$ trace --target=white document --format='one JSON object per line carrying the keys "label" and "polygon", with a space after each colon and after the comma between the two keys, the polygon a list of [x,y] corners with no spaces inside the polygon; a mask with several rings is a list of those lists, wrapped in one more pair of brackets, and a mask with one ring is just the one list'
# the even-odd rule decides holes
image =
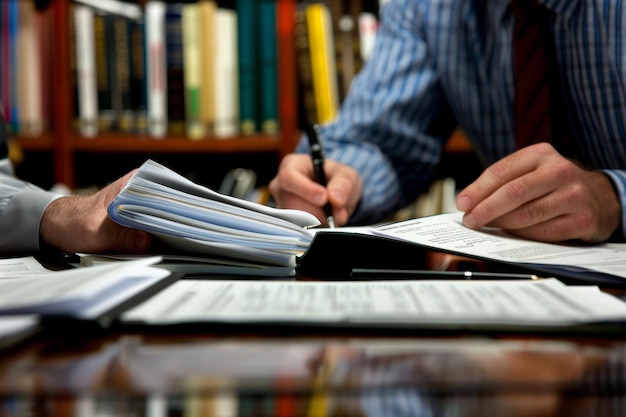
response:
{"label": "white document", "polygon": [[159,256],[133,261],[121,262],[84,268],[56,271],[51,271],[46,274],[36,274],[8,280],[0,280],[0,314],[64,315],[84,319],[94,319],[107,312],[129,298],[145,290],[170,275],[169,271],[149,266],[160,261]]}
{"label": "white document", "polygon": [[205,281],[181,280],[121,316],[123,321],[162,324],[205,322],[331,323],[384,324],[410,325],[433,324],[453,326],[461,324],[478,324],[563,325],[610,320],[626,320],[626,304],[614,297],[600,291],[577,291],[555,279],[532,281],[375,281],[345,282],[251,281]]}
{"label": "white document", "polygon": [[38,274],[42,274],[52,272],[46,268],[33,257],[29,255],[28,257],[24,257],[0,259],[0,278],[13,278]]}
{"label": "white document", "polygon": [[372,233],[438,250],[451,252],[466,256],[522,265],[539,270],[567,277],[582,279],[599,284],[620,281],[626,277],[626,244],[607,243],[591,245],[553,244],[533,241],[515,237],[495,228],[484,228],[478,231],[462,226],[462,213],[449,213],[404,221],[377,227],[372,229]]}

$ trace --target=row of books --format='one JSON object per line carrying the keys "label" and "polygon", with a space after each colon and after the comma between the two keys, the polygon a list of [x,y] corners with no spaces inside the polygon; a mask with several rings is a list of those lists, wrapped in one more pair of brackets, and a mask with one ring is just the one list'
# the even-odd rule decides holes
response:
{"label": "row of books", "polygon": [[278,132],[278,105],[276,0],[239,0],[228,8],[215,0],[181,3],[150,0],[143,6],[115,1],[81,0],[72,6],[72,37],[77,129],[85,136],[116,130],[133,133],[147,133],[155,137],[167,135],[185,135],[193,139],[259,133],[272,134]]}
{"label": "row of books", "polygon": [[378,12],[383,2],[379,0],[372,1],[362,0],[311,0],[299,2],[294,16],[295,22],[294,43],[295,41],[300,107],[301,125],[307,123],[324,123],[332,121],[336,117],[340,105],[349,90],[352,80],[369,56],[373,46],[378,26]]}
{"label": "row of books", "polygon": [[36,9],[34,0],[2,0],[0,6],[0,111],[4,116],[10,133],[32,136],[40,135],[47,129],[50,118],[50,66],[53,48],[50,34],[51,14]]}

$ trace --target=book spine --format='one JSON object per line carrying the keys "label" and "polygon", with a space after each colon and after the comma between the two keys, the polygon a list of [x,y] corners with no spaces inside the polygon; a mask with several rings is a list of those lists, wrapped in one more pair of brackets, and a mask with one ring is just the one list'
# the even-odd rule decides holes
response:
{"label": "book spine", "polygon": [[131,54],[131,44],[130,21],[127,17],[121,16],[115,16],[113,21],[114,33],[114,38],[115,70],[113,73],[115,80],[117,99],[117,114],[118,128],[121,132],[128,133],[133,132],[135,123],[135,112],[132,105],[131,82],[132,65]]}
{"label": "book spine", "polygon": [[79,107],[78,88],[77,48],[77,39],[76,26],[75,13],[74,9],[75,5],[73,3],[69,5],[69,18],[68,16],[70,41],[69,44],[69,57],[70,79],[69,79],[71,91],[71,106],[72,124],[73,128],[77,133],[79,130],[79,116],[78,111]]}
{"label": "book spine", "polygon": [[184,80],[184,64],[183,49],[182,26],[182,4],[178,3],[168,3],[166,7],[165,26],[166,58],[167,92],[168,132],[173,135],[185,135],[185,119],[186,111],[185,107]]}
{"label": "book spine", "polygon": [[[51,124],[52,104],[51,86],[53,77],[52,78],[51,69],[54,61],[52,54],[54,42],[53,44],[54,23],[53,20],[54,17],[52,8],[49,8],[41,10],[37,10],[36,17],[38,28],[37,34],[38,38],[38,49],[40,63],[39,72],[39,77],[41,84],[41,106],[40,110],[42,117],[42,133],[50,129]],[[72,25],[73,16],[69,13],[68,18],[69,25]],[[70,53],[73,47],[70,41]],[[69,60],[76,60],[70,55]],[[72,87],[72,95],[76,92]],[[70,37],[73,29],[70,29]],[[71,108],[69,114],[72,115]],[[75,61],[74,63],[74,71],[75,69]]]}
{"label": "book spine", "polygon": [[76,4],[74,7],[74,13],[76,29],[76,54],[77,76],[78,103],[79,125],[79,131],[83,136],[92,137],[97,134],[97,108],[98,110],[94,42],[94,19],[93,10],[86,6]]}
{"label": "book spine", "polygon": [[19,16],[20,2],[17,0],[9,0],[9,74],[10,78],[8,115],[6,115],[8,128],[11,133],[17,133],[19,129],[19,116],[18,82],[18,61],[19,57],[18,53],[19,49],[18,31],[19,23]]}
{"label": "book spine", "polygon": [[182,17],[183,36],[184,74],[184,85],[186,117],[186,128],[187,136],[191,139],[202,139],[205,135],[204,125],[201,119],[201,67],[200,22],[199,8],[197,3],[183,4]]}
{"label": "book spine", "polygon": [[360,51],[362,61],[366,62],[369,58],[373,49],[378,28],[378,21],[376,17],[373,13],[364,12],[359,15],[358,25],[359,27]]}
{"label": "book spine", "polygon": [[131,76],[130,80],[131,84],[130,88],[131,92],[131,104],[135,117],[133,129],[135,133],[144,134],[148,132],[147,111],[147,65],[146,61],[147,55],[147,47],[145,27],[145,22],[142,16],[138,18],[130,21],[131,29]]}
{"label": "book spine", "polygon": [[312,66],[313,82],[317,113],[318,123],[326,123],[335,119],[338,109],[338,98],[337,83],[335,73],[336,69],[333,44],[332,28],[329,11],[325,4],[318,3],[312,3],[306,7],[306,17],[309,36],[309,43]]}
{"label": "book spine", "polygon": [[277,62],[278,58],[277,53],[277,33],[276,4],[274,0],[258,0],[259,31],[258,35],[259,45],[258,49],[259,53],[258,72],[258,90],[259,125],[263,133],[270,134],[274,134],[278,132],[278,87]]}
{"label": "book spine", "polygon": [[316,123],[318,122],[313,83],[313,78],[310,53],[308,29],[306,19],[306,14],[305,5],[299,4],[294,13],[294,40],[297,69],[297,75],[298,93],[299,99],[298,104],[300,108],[298,114],[300,115],[299,126],[301,130],[304,130],[307,123]]}
{"label": "book spine", "polygon": [[215,85],[216,118],[215,123],[215,136],[219,138],[227,138],[237,134],[239,130],[238,70],[237,55],[237,16],[235,10],[227,8],[218,7],[216,14],[216,53],[215,60],[216,70],[215,77],[217,81]]}
{"label": "book spine", "polygon": [[107,32],[112,31],[112,29],[107,22],[109,16],[101,12],[95,12],[93,19],[93,40],[95,57],[96,79],[97,93],[98,131],[101,133],[109,132],[113,129],[114,113],[112,98],[112,92],[110,71],[113,64],[110,59],[109,52],[111,48],[108,44],[111,40]]}
{"label": "book spine", "polygon": [[201,118],[207,135],[213,135],[215,131],[215,99],[214,84],[216,83],[215,74],[215,65],[214,63],[216,54],[215,35],[215,16],[217,5],[215,1],[211,0],[202,0],[198,2],[200,14],[200,26],[201,60],[201,92],[200,96],[201,102]]}
{"label": "book spine", "polygon": [[149,133],[152,137],[159,138],[163,137],[167,131],[167,101],[166,90],[167,86],[166,75],[165,19],[166,4],[162,1],[153,0],[146,3],[145,9],[146,27],[146,64],[148,79],[147,95],[148,113],[148,127]]}
{"label": "book spine", "polygon": [[19,35],[19,66],[18,73],[19,85],[20,107],[19,134],[24,135],[35,136],[43,133],[42,93],[41,66],[41,58],[40,37],[38,33],[41,28],[38,21],[33,0],[22,1],[20,12]]}
{"label": "book spine", "polygon": [[238,46],[238,67],[239,83],[240,125],[241,133],[246,134],[251,134],[259,131],[257,109],[257,93],[259,86],[257,82],[256,69],[258,65],[257,54],[257,49],[263,46],[261,41],[257,42],[257,19],[259,27],[262,23],[260,17],[257,13],[257,4],[260,0],[237,0],[236,7],[238,22],[237,42]]}

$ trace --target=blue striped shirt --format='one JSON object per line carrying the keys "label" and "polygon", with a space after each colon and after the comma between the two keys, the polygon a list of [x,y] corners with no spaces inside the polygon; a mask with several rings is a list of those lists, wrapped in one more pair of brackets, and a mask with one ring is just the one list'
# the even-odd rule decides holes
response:
{"label": "blue striped shirt", "polygon": [[[381,9],[381,22],[373,54],[356,78],[335,122],[320,129],[328,157],[351,165],[359,171],[364,181],[364,194],[352,222],[370,222],[380,220],[398,208],[414,200],[427,186],[431,173],[440,159],[445,142],[457,126],[464,131],[482,162],[488,165],[514,151],[513,119],[514,71],[512,48],[513,16],[507,0],[391,0]],[[621,0],[538,0],[554,12],[551,23],[554,34],[557,59],[562,80],[568,121],[588,167],[605,171],[614,182],[621,198],[623,226],[626,230],[626,47],[626,8]],[[298,150],[307,149],[303,141]]]}

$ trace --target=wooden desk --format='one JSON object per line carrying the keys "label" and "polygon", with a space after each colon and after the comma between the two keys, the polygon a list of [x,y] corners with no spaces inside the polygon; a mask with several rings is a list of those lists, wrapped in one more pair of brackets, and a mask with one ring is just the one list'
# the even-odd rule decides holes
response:
{"label": "wooden desk", "polygon": [[0,362],[0,390],[3,416],[121,416],[125,417],[206,416],[386,416],[443,415],[466,416],[618,416],[626,413],[626,339],[552,338],[500,336],[491,337],[463,334],[441,337],[429,335],[380,336],[376,335],[238,334],[139,334],[114,332],[90,337],[82,335],[61,339],[45,334],[3,352]]}
{"label": "wooden desk", "polygon": [[[0,416],[119,417],[224,417],[421,416],[626,416],[626,336],[573,336],[463,332],[430,333],[353,331],[349,333],[313,333],[305,330],[245,331],[235,328],[208,333],[105,331],[86,334],[68,325],[63,336],[53,331],[45,332],[2,351],[0,357]],[[434,269],[451,269],[466,261],[433,252],[429,266]]]}

